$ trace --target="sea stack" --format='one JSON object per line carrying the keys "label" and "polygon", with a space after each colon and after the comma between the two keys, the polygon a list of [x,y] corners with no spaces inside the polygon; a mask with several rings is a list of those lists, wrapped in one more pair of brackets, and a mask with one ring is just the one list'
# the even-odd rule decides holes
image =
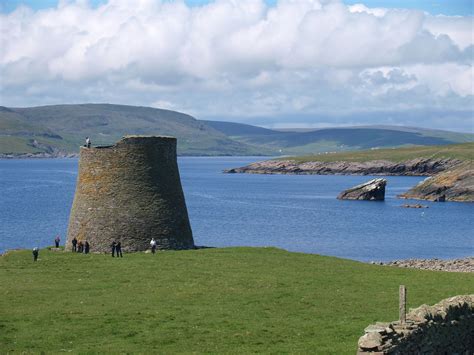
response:
{"label": "sea stack", "polygon": [[388,180],[381,178],[377,178],[351,188],[344,191],[339,194],[337,198],[339,199],[352,200],[383,201],[385,196],[385,187]]}
{"label": "sea stack", "polygon": [[88,241],[92,252],[108,252],[113,241],[120,241],[124,251],[142,251],[148,249],[151,238],[155,238],[158,249],[194,249],[194,243],[178,169],[176,153],[176,138],[151,136],[126,136],[112,146],[92,147],[81,147],[76,191],[69,221],[66,250],[71,250],[73,238],[79,241]]}

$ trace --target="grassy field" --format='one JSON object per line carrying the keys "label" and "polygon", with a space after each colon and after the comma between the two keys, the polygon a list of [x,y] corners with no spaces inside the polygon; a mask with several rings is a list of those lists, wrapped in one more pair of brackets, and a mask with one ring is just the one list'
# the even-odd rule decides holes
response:
{"label": "grassy field", "polygon": [[468,274],[424,271],[385,267],[328,257],[287,252],[272,248],[228,248],[173,252],[162,252],[155,255],[139,253],[124,255],[123,260],[104,255],[82,255],[41,250],[38,262],[33,263],[30,251],[14,251],[0,258],[0,352],[41,352],[54,353],[68,351],[84,353],[92,352],[227,353],[282,353],[355,354],[357,340],[367,325],[376,321],[390,321],[398,318],[398,288],[401,283],[407,285],[409,306],[414,307],[424,303],[432,304],[446,297],[473,292],[474,274]]}
{"label": "grassy field", "polygon": [[324,154],[280,158],[283,160],[295,160],[299,162],[320,161],[327,162],[336,161],[361,162],[375,160],[388,160],[394,162],[399,162],[419,158],[454,158],[462,160],[472,160],[474,157],[474,143],[464,143],[460,144],[433,146],[422,146],[398,148],[343,152]]}

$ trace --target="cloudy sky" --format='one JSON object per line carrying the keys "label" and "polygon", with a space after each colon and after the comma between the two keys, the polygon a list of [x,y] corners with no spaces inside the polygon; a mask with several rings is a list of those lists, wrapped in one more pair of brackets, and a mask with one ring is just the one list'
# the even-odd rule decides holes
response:
{"label": "cloudy sky", "polygon": [[381,1],[295,0],[215,0],[161,1],[157,0],[31,1],[0,0],[0,105],[18,107],[66,103],[101,102],[158,107],[186,112],[200,119],[226,120],[272,127],[314,127],[375,124],[405,125],[473,132],[474,79],[473,64],[474,42],[472,5],[470,0]]}

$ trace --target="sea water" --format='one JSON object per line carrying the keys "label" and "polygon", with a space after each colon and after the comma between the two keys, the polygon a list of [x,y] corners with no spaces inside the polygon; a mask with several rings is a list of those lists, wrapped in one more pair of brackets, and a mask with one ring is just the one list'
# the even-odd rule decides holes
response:
{"label": "sea water", "polygon": [[[387,176],[386,201],[337,201],[336,196],[343,190],[373,178],[372,176],[265,175],[241,174],[222,174],[223,169],[241,166],[262,159],[254,157],[180,157],[178,162],[189,215],[196,245],[220,247],[239,246],[279,247],[290,251],[328,255],[364,261],[382,261],[411,258],[456,258],[474,255],[473,218],[474,204],[449,202],[445,203],[420,202],[430,208],[416,209],[400,207],[408,201],[395,198],[425,178]],[[77,159],[45,159],[41,160],[0,160],[0,253],[9,249],[51,246],[57,233],[65,241],[69,213],[72,203],[77,175]]]}

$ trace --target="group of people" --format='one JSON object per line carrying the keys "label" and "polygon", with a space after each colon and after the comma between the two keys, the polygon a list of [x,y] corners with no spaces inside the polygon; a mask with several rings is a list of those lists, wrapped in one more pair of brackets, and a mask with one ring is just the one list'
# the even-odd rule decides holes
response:
{"label": "group of people", "polygon": [[[87,254],[90,252],[90,245],[87,240],[83,241],[78,241],[76,237],[74,237],[71,242],[72,246],[72,252],[82,253]],[[119,240],[118,242],[114,240],[111,245],[111,249],[112,257],[123,257],[121,243]],[[151,251],[154,255],[156,252],[157,244],[156,240],[152,237],[150,244]],[[39,248],[35,247],[33,250],[33,255],[34,261],[37,261],[39,253]],[[60,240],[61,240],[59,234],[54,240],[56,248],[59,248]]]}
{"label": "group of people", "polygon": [[[39,253],[39,249],[38,247],[34,247],[32,251],[33,256],[33,260],[36,262],[38,259]],[[60,243],[61,239],[59,235],[57,235],[54,240],[55,246],[55,248],[59,248]]]}
{"label": "group of people", "polygon": [[121,246],[121,242],[119,240],[118,242],[114,241],[113,241],[111,245],[112,257],[116,257],[115,256],[116,253],[117,257],[123,257],[122,252]]}
{"label": "group of people", "polygon": [[72,252],[74,252],[88,254],[90,250],[90,245],[88,241],[86,239],[83,243],[83,241],[79,241],[74,237],[75,238],[71,241],[72,245]]}

